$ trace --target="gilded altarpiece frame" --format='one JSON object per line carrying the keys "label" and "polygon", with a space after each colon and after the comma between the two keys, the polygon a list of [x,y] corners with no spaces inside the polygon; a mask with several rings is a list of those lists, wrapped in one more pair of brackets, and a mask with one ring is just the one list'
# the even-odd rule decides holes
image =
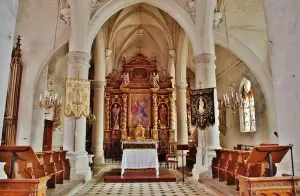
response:
{"label": "gilded altarpiece frame", "polygon": [[[145,139],[151,139],[159,142],[159,151],[167,151],[167,147],[169,143],[174,143],[174,132],[175,126],[174,120],[175,102],[173,96],[174,89],[172,87],[171,76],[165,72],[158,73],[155,57],[150,60],[139,52],[137,55],[129,59],[123,58],[122,65],[122,71],[119,72],[115,70],[107,76],[107,84],[105,90],[106,94],[105,101],[105,122],[104,145],[105,155],[113,154],[117,151],[121,154],[120,142],[123,140],[134,139],[134,131],[138,125],[142,125],[145,130]],[[118,119],[117,123],[115,123],[117,118]]]}

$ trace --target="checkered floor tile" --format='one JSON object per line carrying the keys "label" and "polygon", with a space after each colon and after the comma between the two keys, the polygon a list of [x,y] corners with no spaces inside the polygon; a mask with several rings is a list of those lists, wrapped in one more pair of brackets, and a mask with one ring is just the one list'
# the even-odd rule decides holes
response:
{"label": "checkered floor tile", "polygon": [[[97,195],[102,196],[106,195],[111,196],[211,196],[216,194],[207,193],[201,186],[200,187],[198,182],[194,182],[187,180],[184,184],[181,182],[160,182],[138,183],[104,183],[103,180],[104,173],[109,171],[114,168],[119,168],[119,165],[107,165],[102,168],[100,172],[97,173],[91,181],[83,185],[81,189],[76,193],[75,192],[74,196],[88,196]],[[179,177],[177,173],[175,172],[173,173]]]}

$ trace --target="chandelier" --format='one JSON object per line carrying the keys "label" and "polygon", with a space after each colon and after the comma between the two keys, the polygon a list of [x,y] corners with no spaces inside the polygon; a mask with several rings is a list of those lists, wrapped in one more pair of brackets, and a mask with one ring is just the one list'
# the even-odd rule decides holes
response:
{"label": "chandelier", "polygon": [[230,93],[227,93],[223,94],[224,103],[226,107],[226,108],[230,108],[232,110],[232,114],[235,115],[236,111],[241,108],[242,104],[242,98],[243,97],[239,96],[238,92],[235,92],[234,85],[235,84],[231,84],[229,85],[230,87]]}
{"label": "chandelier", "polygon": [[53,94],[53,83],[52,78],[49,78],[48,88],[50,89],[45,91],[45,95],[44,98],[42,94],[40,94],[40,100],[39,105],[41,108],[45,108],[45,114],[50,114],[50,109],[54,107],[56,105],[61,105],[62,100],[58,100],[58,94],[56,93]]}

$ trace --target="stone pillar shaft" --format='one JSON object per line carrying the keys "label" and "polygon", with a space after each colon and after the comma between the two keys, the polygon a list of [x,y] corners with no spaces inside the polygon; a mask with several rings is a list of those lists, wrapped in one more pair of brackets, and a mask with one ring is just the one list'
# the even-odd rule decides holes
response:
{"label": "stone pillar shaft", "polygon": [[176,89],[177,107],[177,143],[180,144],[188,144],[188,136],[187,121],[187,117],[186,98],[186,90],[187,84],[185,83],[177,83],[176,85]]}
{"label": "stone pillar shaft", "polygon": [[[295,175],[300,175],[299,171],[300,167],[300,145],[299,140],[300,135],[299,131],[300,123],[299,103],[300,99],[299,97],[300,91],[299,87],[300,81],[299,55],[300,41],[300,22],[299,24],[300,16],[299,14],[300,4],[299,0],[290,0],[286,1],[274,0],[264,0],[264,7],[267,25],[267,31],[269,39],[269,50],[275,96],[275,108],[277,111],[277,117],[278,135],[279,143],[283,145],[294,144],[293,152]],[[292,174],[291,169],[291,158],[289,152],[279,166],[279,170],[277,174],[283,173]]]}
{"label": "stone pillar shaft", "polygon": [[0,91],[1,96],[0,107],[0,137],[2,138],[3,123],[4,119],[4,115],[6,103],[6,98],[8,86],[10,71],[11,56],[14,42],[15,29],[18,9],[19,0],[5,0],[1,1],[0,12],[0,19],[2,27],[0,33],[0,66],[1,70],[0,75],[1,80]]}
{"label": "stone pillar shaft", "polygon": [[94,165],[100,165],[104,163],[103,149],[104,121],[104,110],[103,105],[104,107],[104,92],[105,82],[101,81],[94,83],[94,113],[96,117],[96,122],[94,126],[93,127],[93,151],[95,156],[94,159]]}

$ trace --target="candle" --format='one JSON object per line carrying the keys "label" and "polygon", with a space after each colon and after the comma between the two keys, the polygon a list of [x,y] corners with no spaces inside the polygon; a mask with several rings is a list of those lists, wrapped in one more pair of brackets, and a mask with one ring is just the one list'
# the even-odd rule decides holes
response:
{"label": "candle", "polygon": [[239,101],[238,93],[236,93],[236,100]]}
{"label": "candle", "polygon": [[234,98],[234,94],[232,90],[232,98]]}
{"label": "candle", "polygon": [[57,97],[57,93],[56,92],[54,98],[56,101]]}
{"label": "candle", "polygon": [[40,103],[42,100],[42,94],[40,94]]}
{"label": "candle", "polygon": [[223,96],[224,102],[226,102],[226,98],[224,93]]}

